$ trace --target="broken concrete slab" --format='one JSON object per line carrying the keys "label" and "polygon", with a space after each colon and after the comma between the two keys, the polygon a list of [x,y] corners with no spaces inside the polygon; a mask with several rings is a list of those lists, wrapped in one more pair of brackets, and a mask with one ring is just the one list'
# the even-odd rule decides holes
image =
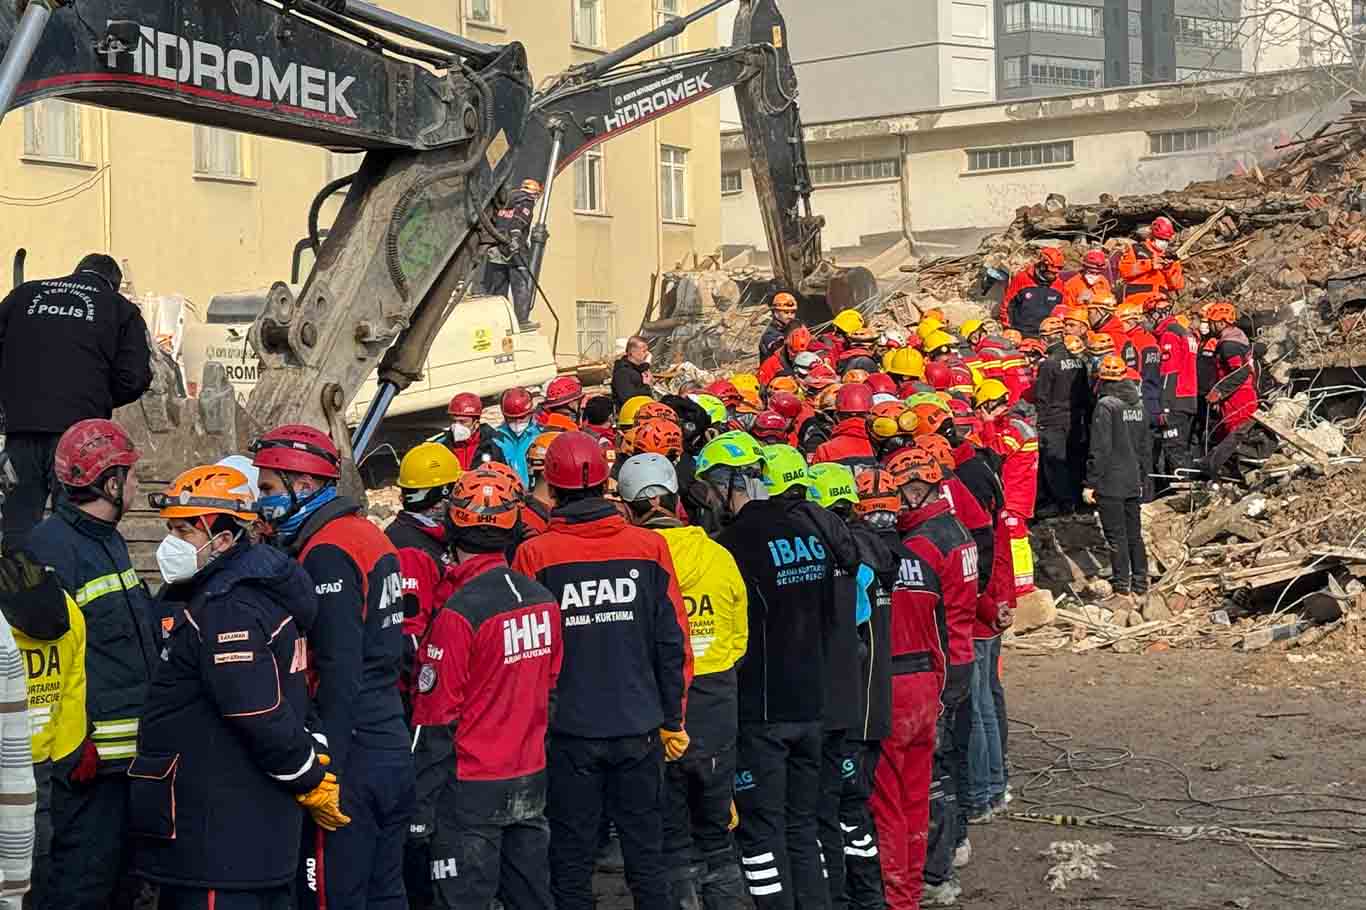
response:
{"label": "broken concrete slab", "polygon": [[1041,588],[1018,598],[1015,610],[1013,628],[1018,635],[1036,628],[1052,625],[1058,616],[1054,596],[1048,591]]}

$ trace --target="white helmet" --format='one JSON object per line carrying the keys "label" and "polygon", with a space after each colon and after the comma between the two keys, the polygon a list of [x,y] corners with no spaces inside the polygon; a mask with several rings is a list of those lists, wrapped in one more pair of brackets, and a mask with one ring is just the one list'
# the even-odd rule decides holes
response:
{"label": "white helmet", "polygon": [[260,497],[258,484],[259,478],[259,471],[249,456],[233,454],[220,460],[216,465],[235,469],[242,473],[247,479],[246,485],[233,490],[234,494],[244,495],[250,502],[255,503]]}
{"label": "white helmet", "polygon": [[642,501],[654,497],[678,493],[677,475],[673,464],[664,456],[656,453],[646,453],[632,456],[622,466],[617,479],[618,494],[624,502]]}
{"label": "white helmet", "polygon": [[822,362],[820,356],[814,353],[809,351],[798,354],[793,361],[793,370],[800,379],[809,373],[811,369],[818,365]]}

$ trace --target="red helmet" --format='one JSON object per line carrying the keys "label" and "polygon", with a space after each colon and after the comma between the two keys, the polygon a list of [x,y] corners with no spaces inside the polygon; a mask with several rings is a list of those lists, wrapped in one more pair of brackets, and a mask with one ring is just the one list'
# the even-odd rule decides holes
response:
{"label": "red helmet", "polygon": [[846,384],[840,389],[836,399],[835,409],[837,413],[855,415],[867,414],[872,406],[873,391],[866,385],[861,383]]}
{"label": "red helmet", "polygon": [[788,351],[793,356],[806,351],[810,348],[813,340],[811,332],[804,326],[798,326],[788,334],[785,342]]}
{"label": "red helmet", "polygon": [[113,421],[102,419],[87,419],[74,424],[60,438],[54,456],[54,468],[57,479],[65,486],[76,488],[91,486],[109,469],[115,467],[131,468],[140,457],[127,433]]}
{"label": "red helmet", "polygon": [[1157,216],[1150,225],[1150,234],[1153,239],[1170,240],[1175,236],[1175,228],[1173,222],[1165,216]]}
{"label": "red helmet", "polygon": [[[566,405],[580,401],[583,397],[583,388],[579,379],[574,376],[560,376],[548,383],[545,390],[544,407],[551,408]],[[506,396],[504,410],[506,415]]]}
{"label": "red helmet", "polygon": [[925,379],[937,390],[949,389],[953,384],[953,373],[951,367],[945,363],[937,361],[925,364]]}
{"label": "red helmet", "polygon": [[789,420],[795,419],[802,412],[802,401],[794,394],[787,392],[775,392],[770,396],[769,409],[776,412]]}
{"label": "red helmet", "polygon": [[452,398],[448,407],[448,416],[453,418],[458,417],[478,419],[482,416],[483,406],[480,397],[473,393],[466,392],[457,394]]}
{"label": "red helmet", "polygon": [[863,382],[874,394],[885,394],[896,395],[896,382],[888,374],[879,372],[870,374]]}
{"label": "red helmet", "polygon": [[1083,267],[1087,269],[1096,270],[1102,270],[1106,268],[1108,263],[1106,255],[1104,251],[1100,249],[1094,249],[1087,251],[1083,258]]}
{"label": "red helmet", "polygon": [[548,447],[545,459],[544,477],[552,487],[568,490],[593,488],[606,483],[610,473],[607,459],[599,442],[588,434],[576,431],[563,433]]}
{"label": "red helmet", "polygon": [[340,475],[340,456],[337,448],[326,433],[307,425],[284,425],[266,433],[251,445],[255,467],[287,473],[299,473],[337,479]]}
{"label": "red helmet", "polygon": [[743,397],[738,389],[731,381],[723,379],[713,382],[704,388],[705,392],[721,400],[726,407],[731,408],[738,406],[743,402]]}
{"label": "red helmet", "polygon": [[530,394],[525,388],[510,388],[503,393],[500,400],[500,409],[505,419],[519,419],[529,416],[533,409],[533,402]]}
{"label": "red helmet", "polygon": [[760,441],[765,443],[786,442],[789,437],[789,419],[774,411],[768,410],[757,414],[750,430],[751,434]]}

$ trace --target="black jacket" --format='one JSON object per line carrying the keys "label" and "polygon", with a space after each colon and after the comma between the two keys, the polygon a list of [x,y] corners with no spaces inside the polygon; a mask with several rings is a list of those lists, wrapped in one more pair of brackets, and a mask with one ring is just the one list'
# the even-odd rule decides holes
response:
{"label": "black jacket", "polygon": [[135,752],[138,724],[156,660],[158,636],[153,635],[151,597],[132,566],[126,543],[114,525],[88,515],[65,501],[31,533],[25,547],[35,560],[53,569],[60,582],[81,609],[86,623],[87,710],[101,758],[100,773],[123,772]]}
{"label": "black jacket", "polygon": [[631,398],[639,396],[653,397],[653,391],[643,378],[643,374],[649,365],[635,365],[623,356],[617,360],[614,366],[611,385],[615,405],[618,410]]}
{"label": "black jacket", "polygon": [[[774,353],[783,343],[790,326],[795,323],[779,323],[775,317],[766,325],[759,342],[758,350],[760,364]],[[800,319],[794,324],[801,325]]]}
{"label": "black jacket", "polygon": [[1091,427],[1090,448],[1086,474],[1086,486],[1095,490],[1098,497],[1127,499],[1141,497],[1150,466],[1152,448],[1147,417],[1137,388],[1132,381],[1102,381]]}
{"label": "black jacket", "polygon": [[138,308],[93,273],[81,272],[67,277],[26,282],[0,301],[0,398],[9,432],[60,433],[82,419],[111,417],[113,409],[136,401],[148,389],[152,377],[147,328]]}
{"label": "black jacket", "polygon": [[1059,433],[1068,433],[1081,427],[1089,401],[1087,366],[1081,357],[1072,354],[1062,341],[1058,341],[1049,347],[1038,368],[1038,374],[1034,390],[1038,429],[1041,437],[1055,436]]}
{"label": "black jacket", "polygon": [[862,561],[875,571],[875,579],[870,596],[872,611],[869,621],[858,626],[860,645],[860,690],[858,694],[858,724],[849,728],[848,737],[862,741],[879,741],[891,734],[891,595],[903,555],[910,556],[896,532],[878,533],[862,522],[855,522],[850,528],[862,554]]}
{"label": "black jacket", "polygon": [[841,608],[834,589],[835,567],[856,573],[860,553],[848,528],[832,513],[794,495],[747,503],[716,539],[734,556],[748,590],[749,650],[738,672],[740,722],[808,722],[822,720],[828,686],[826,634],[835,622],[833,611]]}
{"label": "black jacket", "polygon": [[241,544],[209,564],[191,581],[162,588],[162,600],[173,623],[150,689],[138,743],[138,755],[129,769],[129,832],[134,835],[135,871],[152,881],[198,888],[248,889],[284,886],[296,876],[303,814],[294,797],[315,788],[325,773],[304,722],[309,707],[304,642],[317,614],[317,602],[309,576],[282,552],[262,545]]}

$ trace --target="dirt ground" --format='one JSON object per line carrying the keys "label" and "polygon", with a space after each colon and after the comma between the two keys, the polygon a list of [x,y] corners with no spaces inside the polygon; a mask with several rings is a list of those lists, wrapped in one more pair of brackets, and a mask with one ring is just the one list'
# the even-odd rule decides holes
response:
{"label": "dirt ground", "polygon": [[[1012,656],[1007,649],[1005,679],[1011,717],[1012,786],[1018,797],[1011,810],[1028,810],[1030,801],[1049,804],[1047,812],[1085,814],[1084,806],[1107,811],[1144,805],[1133,817],[1161,824],[1196,824],[1204,819],[1176,817],[1181,809],[1191,813],[1182,776],[1170,767],[1140,758],[1124,759],[1123,750],[1172,762],[1189,773],[1194,795],[1206,799],[1294,789],[1330,794],[1322,798],[1261,798],[1234,802],[1244,811],[1221,813],[1227,822],[1352,842],[1352,850],[1329,852],[1266,850],[1261,854],[1282,872],[1273,871],[1244,846],[1133,835],[1115,830],[1000,820],[970,829],[975,857],[962,874],[961,907],[995,910],[1070,910],[1093,907],[1132,910],[1248,910],[1313,906],[1321,910],[1366,908],[1366,800],[1365,783],[1366,683],[1358,667],[1347,673],[1339,660],[1290,659],[1286,653],[1249,655],[1220,651],[1176,651],[1147,655],[1086,654],[1043,657]],[[1114,845],[1098,881],[1075,881],[1065,890],[1050,893],[1044,879],[1051,863],[1039,854],[1054,840]],[[599,881],[603,908],[630,907],[621,879]],[[1070,750],[1074,767],[1117,766],[1048,776],[1038,771],[1063,764],[1060,750]]]}

